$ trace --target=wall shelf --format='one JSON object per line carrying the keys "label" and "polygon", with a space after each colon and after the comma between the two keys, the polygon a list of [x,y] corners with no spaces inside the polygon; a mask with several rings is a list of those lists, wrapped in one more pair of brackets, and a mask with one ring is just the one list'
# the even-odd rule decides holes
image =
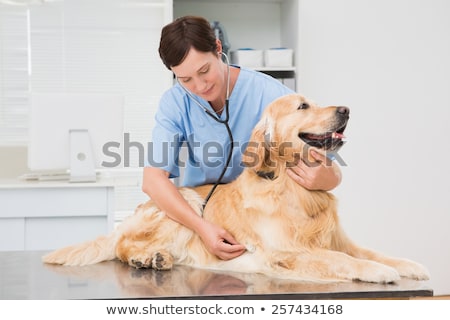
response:
{"label": "wall shelf", "polygon": [[225,28],[231,47],[231,51],[241,48],[252,48],[258,50],[264,50],[281,47],[293,49],[294,55],[294,66],[290,67],[271,67],[251,68],[281,79],[295,79],[294,85],[291,80],[288,86],[295,90],[298,76],[295,65],[298,48],[298,25],[299,7],[298,0],[270,0],[260,1],[252,0],[236,1],[202,0],[173,0],[173,10],[174,18],[186,15],[197,15],[202,16],[211,21],[219,21]]}

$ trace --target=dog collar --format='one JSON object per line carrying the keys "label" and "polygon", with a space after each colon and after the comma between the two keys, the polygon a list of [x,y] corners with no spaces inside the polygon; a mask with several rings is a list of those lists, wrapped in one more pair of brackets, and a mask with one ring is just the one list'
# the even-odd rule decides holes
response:
{"label": "dog collar", "polygon": [[275,173],[272,171],[265,172],[263,171],[256,171],[256,174],[261,178],[269,180],[273,180],[277,177],[275,177]]}

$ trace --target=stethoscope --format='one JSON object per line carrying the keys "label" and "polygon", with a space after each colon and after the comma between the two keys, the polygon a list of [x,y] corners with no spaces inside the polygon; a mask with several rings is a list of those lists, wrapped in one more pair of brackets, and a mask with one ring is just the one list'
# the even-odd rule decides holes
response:
{"label": "stethoscope", "polygon": [[225,59],[227,66],[227,83],[225,104],[224,108],[225,114],[225,118],[221,119],[217,114],[213,112],[202,104],[193,94],[182,85],[178,78],[175,78],[179,84],[192,100],[200,107],[205,111],[208,116],[209,116],[217,122],[225,125],[230,141],[230,147],[227,158],[226,163],[219,177],[215,183],[206,197],[203,204],[203,210],[217,187],[221,182],[225,173],[230,162],[232,157],[233,147],[233,136],[229,124],[229,107],[230,85],[230,65],[228,57],[225,53],[221,52],[222,56],[226,58]]}

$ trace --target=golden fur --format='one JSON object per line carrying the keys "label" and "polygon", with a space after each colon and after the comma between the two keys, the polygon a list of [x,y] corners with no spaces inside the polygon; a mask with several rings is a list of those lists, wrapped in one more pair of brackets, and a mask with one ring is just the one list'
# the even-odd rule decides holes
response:
{"label": "golden fur", "polygon": [[[287,175],[286,168],[298,161],[308,161],[308,148],[301,134],[308,133],[310,137],[330,137],[329,133],[344,129],[349,115],[342,107],[332,107],[320,108],[300,95],[293,94],[279,98],[269,105],[253,131],[243,161],[247,166],[235,181],[217,188],[203,211],[201,206],[211,186],[202,186],[194,188],[181,188],[180,191],[196,213],[228,230],[237,241],[247,246],[247,252],[235,259],[224,261],[210,254],[197,234],[167,217],[151,200],[137,207],[135,214],[129,217],[110,234],[92,241],[57,250],[46,255],[42,260],[47,263],[69,265],[86,265],[116,258],[136,268],[151,268],[168,271],[175,263],[202,268],[252,273],[259,273],[278,278],[319,281],[336,281],[357,280],[373,282],[392,282],[404,277],[421,280],[430,278],[427,271],[422,265],[405,259],[392,258],[358,246],[345,235],[339,223],[336,200],[331,193],[323,191],[310,191],[300,186]],[[333,145],[325,148],[337,148]]]}

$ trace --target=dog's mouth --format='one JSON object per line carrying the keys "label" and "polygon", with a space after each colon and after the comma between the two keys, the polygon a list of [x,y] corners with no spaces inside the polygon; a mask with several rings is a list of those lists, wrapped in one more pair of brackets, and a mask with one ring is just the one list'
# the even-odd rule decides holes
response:
{"label": "dog's mouth", "polygon": [[304,133],[299,133],[298,137],[310,146],[325,150],[334,151],[338,150],[344,143],[345,136],[343,134],[346,127],[346,124],[341,127],[333,131],[330,131],[322,134]]}

